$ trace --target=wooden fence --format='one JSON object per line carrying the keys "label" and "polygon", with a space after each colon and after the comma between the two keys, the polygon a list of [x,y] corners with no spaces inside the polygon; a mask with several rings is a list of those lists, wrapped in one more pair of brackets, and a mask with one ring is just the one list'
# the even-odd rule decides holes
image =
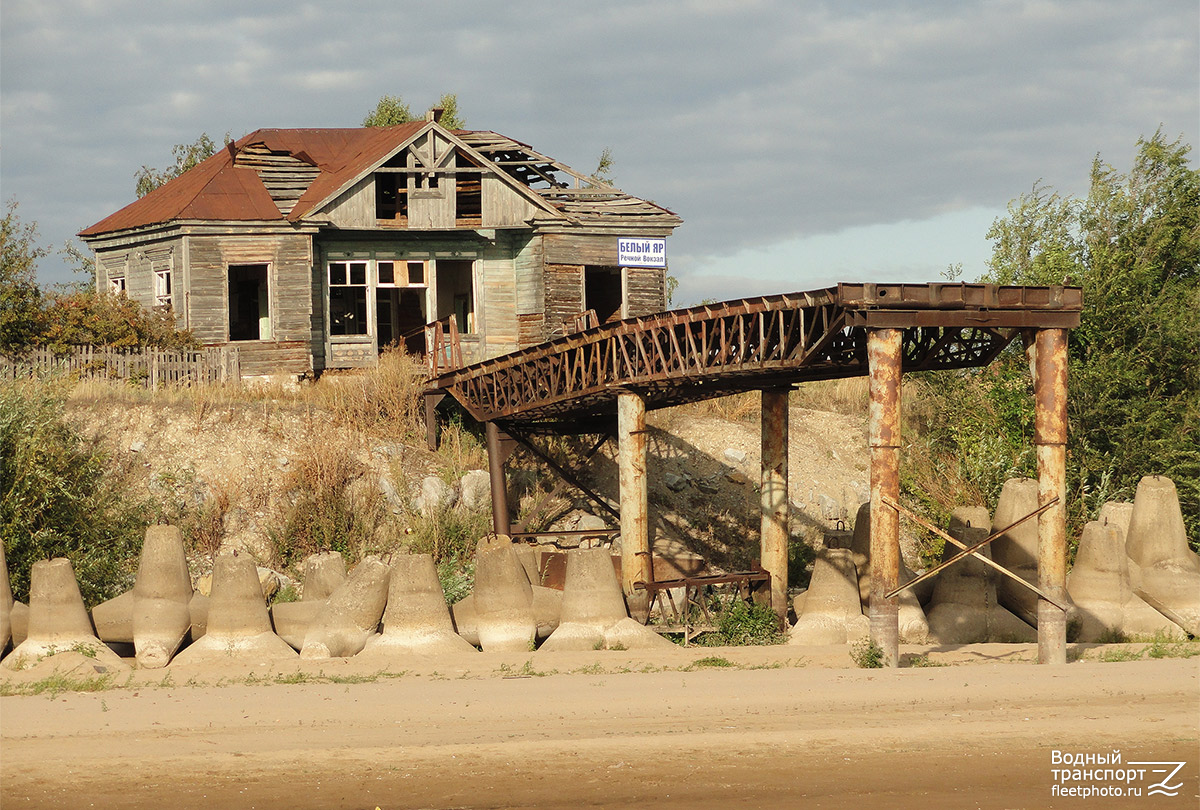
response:
{"label": "wooden fence", "polygon": [[162,386],[223,382],[241,380],[238,348],[217,347],[180,351],[162,351],[151,348],[118,349],[109,347],[77,346],[58,352],[48,349],[29,349],[10,355],[0,354],[0,380],[62,375],[75,379],[103,379],[128,381],[150,388]]}

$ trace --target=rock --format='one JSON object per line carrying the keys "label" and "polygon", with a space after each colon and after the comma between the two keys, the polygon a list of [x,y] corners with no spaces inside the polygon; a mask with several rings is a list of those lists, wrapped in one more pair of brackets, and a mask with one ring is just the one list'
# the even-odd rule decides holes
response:
{"label": "rock", "polygon": [[386,475],[381,475],[379,479],[379,490],[389,508],[394,512],[401,512],[406,506],[405,502],[392,482]]}
{"label": "rock", "polygon": [[439,477],[430,475],[422,479],[420,494],[417,500],[417,507],[423,516],[430,517],[445,509],[454,505],[458,497],[453,487],[448,484]]}
{"label": "rock", "polygon": [[466,471],[460,482],[460,489],[459,504],[465,511],[482,511],[491,509],[491,492],[490,475],[486,470],[477,470]]}
{"label": "rock", "polygon": [[672,491],[677,492],[681,491],[687,486],[688,482],[684,477],[671,472],[668,472],[663,475],[663,483]]}
{"label": "rock", "polygon": [[724,458],[731,463],[736,464],[742,464],[748,459],[747,453],[739,449],[733,448],[727,448],[724,452]]}
{"label": "rock", "polygon": [[133,453],[138,453],[142,452],[145,448],[145,442],[140,440],[136,440],[130,444],[129,451]]}

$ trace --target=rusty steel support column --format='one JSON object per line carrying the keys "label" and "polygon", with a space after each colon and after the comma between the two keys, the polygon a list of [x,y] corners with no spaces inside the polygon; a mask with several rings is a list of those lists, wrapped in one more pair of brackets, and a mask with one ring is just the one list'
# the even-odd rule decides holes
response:
{"label": "rusty steel support column", "polygon": [[637,581],[653,581],[651,554],[649,544],[646,419],[645,403],[640,395],[630,392],[620,392],[617,397],[618,413],[618,442],[620,502],[620,530],[622,554],[622,589],[628,601],[647,596],[647,591],[634,591],[633,583]]}
{"label": "rusty steel support column", "polygon": [[[1060,501],[1038,517],[1038,585],[1044,593],[1064,604],[1067,598],[1065,589],[1067,548],[1066,523],[1067,362],[1067,333],[1065,329],[1041,329],[1036,334],[1033,354],[1035,397],[1035,442],[1037,455],[1039,504],[1044,504],[1057,497]],[[1066,664],[1066,612],[1044,599],[1039,599],[1037,618],[1039,664]]]}
{"label": "rusty steel support column", "polygon": [[867,344],[869,372],[870,516],[871,585],[869,611],[871,641],[882,650],[885,667],[897,667],[899,660],[898,597],[884,598],[898,585],[900,562],[898,511],[884,502],[884,497],[899,502],[900,392],[902,368],[902,329],[869,329]]}
{"label": "rusty steel support column", "polygon": [[786,621],[787,603],[789,519],[788,480],[788,445],[789,441],[788,388],[761,390],[761,516],[760,557],[762,566],[771,576],[771,605],[783,627]]}
{"label": "rusty steel support column", "polygon": [[486,422],[486,442],[489,466],[493,524],[493,529],[496,534],[511,535],[511,524],[508,508],[506,484],[504,467],[505,457],[501,443],[500,430],[494,422]]}

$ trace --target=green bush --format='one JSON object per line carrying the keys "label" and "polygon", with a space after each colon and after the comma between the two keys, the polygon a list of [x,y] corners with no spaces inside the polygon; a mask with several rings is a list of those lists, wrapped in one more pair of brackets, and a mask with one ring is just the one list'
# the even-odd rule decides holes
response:
{"label": "green bush", "polygon": [[780,643],[781,638],[778,617],[768,605],[750,604],[738,599],[728,608],[720,613],[718,619],[718,631],[725,646],[764,645]]}
{"label": "green bush", "polygon": [[95,604],[130,588],[135,571],[150,505],[132,495],[120,471],[110,470],[106,456],[95,442],[88,442],[63,420],[64,390],[59,386],[37,382],[0,382],[0,539],[4,544],[14,597],[27,601],[31,565],[38,560],[59,557],[70,558],[86,603]]}

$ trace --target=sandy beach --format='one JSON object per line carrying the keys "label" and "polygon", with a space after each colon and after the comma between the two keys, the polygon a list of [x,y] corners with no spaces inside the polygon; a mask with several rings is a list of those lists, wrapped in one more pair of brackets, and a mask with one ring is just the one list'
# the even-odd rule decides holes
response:
{"label": "sandy beach", "polygon": [[[627,652],[484,654],[457,659],[379,663],[358,659],[251,664],[118,673],[105,691],[11,695],[0,699],[0,802],[8,808],[616,808],[641,803],[658,807],[830,808],[851,806],[936,808],[1195,807],[1200,793],[1200,657],[1102,663],[1093,648],[1067,667],[1036,667],[1034,645],[974,645],[969,647],[905,649],[942,665],[874,671],[855,668],[843,648],[696,648],[652,654]],[[1055,796],[1052,787],[1105,784],[1055,780],[1053,752],[1108,755],[1119,749],[1123,762],[1183,761],[1175,796],[1105,797]],[[46,660],[36,670],[4,676],[11,691],[45,676]]]}

